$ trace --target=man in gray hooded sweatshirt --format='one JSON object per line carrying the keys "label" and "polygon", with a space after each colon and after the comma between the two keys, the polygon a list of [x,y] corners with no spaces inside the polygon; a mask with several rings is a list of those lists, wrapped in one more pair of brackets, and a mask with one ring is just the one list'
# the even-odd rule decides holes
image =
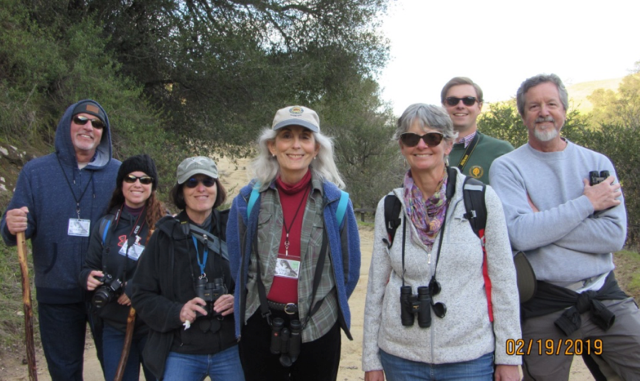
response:
{"label": "man in gray hooded sweatshirt", "polygon": [[[41,339],[50,375],[52,380],[82,380],[83,358],[87,321],[94,330],[88,307],[87,296],[77,280],[88,248],[90,232],[97,220],[104,214],[114,187],[120,162],[112,158],[110,126],[106,111],[94,100],[83,100],[72,105],[66,110],[57,127],[54,153],[28,161],[20,173],[14,194],[1,221],[0,230],[6,245],[16,245],[16,234],[21,231],[32,241],[33,257]],[[101,354],[101,336],[93,331],[99,358]]]}

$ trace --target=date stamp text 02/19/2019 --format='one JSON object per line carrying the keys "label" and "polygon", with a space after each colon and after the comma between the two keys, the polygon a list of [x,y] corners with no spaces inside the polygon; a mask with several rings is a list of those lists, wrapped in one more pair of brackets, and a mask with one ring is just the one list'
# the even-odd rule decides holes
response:
{"label": "date stamp text 02/19/2019", "polygon": [[601,339],[559,339],[555,340],[551,339],[527,339],[529,340],[519,339],[517,340],[511,339],[506,340],[506,355],[565,355],[569,356],[586,354],[589,355],[593,354],[598,355],[602,354],[603,350],[603,344]]}

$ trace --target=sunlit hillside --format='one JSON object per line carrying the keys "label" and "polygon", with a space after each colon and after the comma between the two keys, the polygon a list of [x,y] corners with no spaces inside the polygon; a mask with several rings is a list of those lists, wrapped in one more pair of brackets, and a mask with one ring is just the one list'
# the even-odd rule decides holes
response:
{"label": "sunlit hillside", "polygon": [[592,94],[595,90],[600,88],[615,91],[617,90],[622,78],[617,78],[613,79],[609,79],[578,83],[567,87],[567,89],[570,99],[571,105],[583,112],[587,112],[591,110],[593,106],[587,97]]}

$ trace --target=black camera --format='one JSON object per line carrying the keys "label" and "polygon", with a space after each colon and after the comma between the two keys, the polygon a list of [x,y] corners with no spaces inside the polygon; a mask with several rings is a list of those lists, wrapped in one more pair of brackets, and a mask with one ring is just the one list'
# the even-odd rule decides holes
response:
{"label": "black camera", "polygon": [[[216,300],[221,296],[228,293],[226,286],[224,285],[223,278],[215,278],[213,282],[208,282],[207,278],[203,276],[197,279],[195,288],[196,290],[196,296],[202,298],[207,304],[203,307],[207,312],[209,317],[215,317],[221,315],[215,311],[213,306]],[[196,317],[204,316],[196,311]]]}
{"label": "black camera", "polygon": [[93,306],[98,309],[102,308],[112,300],[120,296],[124,292],[123,287],[124,285],[122,281],[105,272],[103,277],[95,278],[104,284],[97,288],[93,296],[92,301]]}
{"label": "black camera", "polygon": [[589,174],[589,182],[591,186],[598,184],[603,181],[610,176],[610,175],[609,171],[604,170],[599,172],[597,171],[590,171]]}
{"label": "black camera", "polygon": [[414,295],[410,286],[401,286],[400,294],[401,316],[401,322],[403,326],[413,326],[416,314],[418,317],[418,325],[422,328],[429,328],[432,322],[431,315],[432,308],[435,315],[440,318],[444,317],[446,313],[446,307],[444,303],[433,303],[432,295],[437,295],[440,291],[440,284],[433,278],[429,287],[425,286],[421,286],[417,288],[418,294]]}
{"label": "black camera", "polygon": [[270,350],[272,354],[280,354],[279,361],[283,367],[290,367],[297,359],[300,353],[302,325],[298,319],[292,319],[289,323],[289,327],[284,326],[284,320],[278,317],[273,319],[272,324],[271,340],[270,345]]}

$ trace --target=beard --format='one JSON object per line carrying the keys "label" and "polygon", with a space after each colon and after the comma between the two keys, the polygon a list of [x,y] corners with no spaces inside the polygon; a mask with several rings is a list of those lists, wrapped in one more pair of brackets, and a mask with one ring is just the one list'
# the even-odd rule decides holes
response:
{"label": "beard", "polygon": [[543,142],[547,142],[552,140],[558,136],[558,131],[556,121],[550,116],[546,117],[541,117],[535,120],[535,123],[552,122],[554,127],[541,130],[537,128],[534,129],[534,135],[539,141]]}

